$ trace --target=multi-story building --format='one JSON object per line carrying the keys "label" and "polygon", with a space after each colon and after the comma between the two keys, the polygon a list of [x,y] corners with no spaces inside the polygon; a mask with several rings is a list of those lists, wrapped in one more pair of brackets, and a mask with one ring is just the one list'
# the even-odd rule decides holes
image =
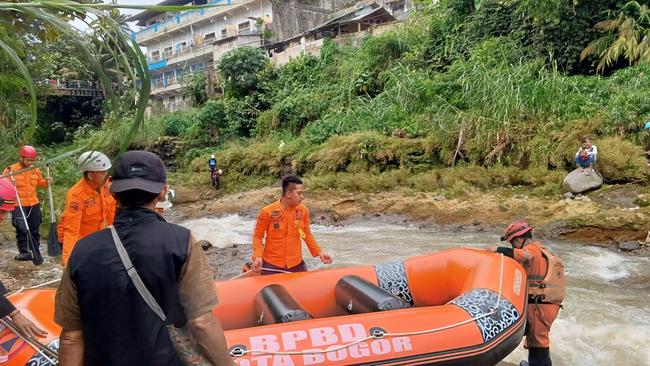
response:
{"label": "multi-story building", "polygon": [[162,104],[164,109],[173,111],[184,108],[187,104],[181,94],[183,76],[198,71],[205,72],[209,77],[209,90],[216,85],[217,76],[214,67],[221,56],[231,49],[244,45],[259,47],[268,41],[275,41],[296,35],[320,24],[336,11],[355,3],[355,0],[288,0],[272,3],[268,0],[164,0],[158,5],[214,5],[213,7],[175,12],[145,11],[130,17],[127,21],[135,21],[140,30],[133,33],[134,40],[141,46],[146,47],[150,74],[152,79],[152,102]]}
{"label": "multi-story building", "polygon": [[136,42],[147,49],[148,63],[152,81],[152,102],[161,103],[166,110],[176,110],[186,107],[185,99],[180,95],[183,76],[195,72],[207,72],[211,85],[215,78],[213,63],[226,52],[238,46],[247,45],[258,47],[262,45],[266,24],[272,23],[272,7],[269,0],[165,0],[158,5],[195,5],[214,4],[214,7],[176,12],[157,12],[147,11],[130,17],[128,21],[136,21],[140,29],[132,34]]}

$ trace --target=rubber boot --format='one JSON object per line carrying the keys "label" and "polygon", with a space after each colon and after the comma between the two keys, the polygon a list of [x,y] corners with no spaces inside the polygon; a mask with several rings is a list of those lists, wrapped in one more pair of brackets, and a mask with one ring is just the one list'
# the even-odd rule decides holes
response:
{"label": "rubber boot", "polygon": [[31,253],[27,252],[28,253],[22,253],[22,252],[17,255],[16,255],[14,259],[17,261],[30,261],[32,258]]}
{"label": "rubber boot", "polygon": [[529,348],[528,366],[553,366],[550,358],[550,348]]}

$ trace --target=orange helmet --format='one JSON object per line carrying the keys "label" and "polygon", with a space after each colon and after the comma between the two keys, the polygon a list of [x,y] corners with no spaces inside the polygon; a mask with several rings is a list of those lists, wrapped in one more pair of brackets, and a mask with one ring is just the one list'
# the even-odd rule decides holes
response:
{"label": "orange helmet", "polygon": [[21,157],[28,158],[32,158],[32,159],[36,158],[37,154],[37,153],[36,149],[32,146],[28,145],[22,145],[19,150],[19,154]]}
{"label": "orange helmet", "polygon": [[507,227],[505,231],[504,236],[500,237],[501,241],[509,241],[526,233],[532,231],[533,228],[526,222],[522,220],[519,220],[512,223]]}
{"label": "orange helmet", "polygon": [[16,192],[14,187],[12,183],[6,178],[0,178],[0,211],[14,211],[14,205],[16,198]]}

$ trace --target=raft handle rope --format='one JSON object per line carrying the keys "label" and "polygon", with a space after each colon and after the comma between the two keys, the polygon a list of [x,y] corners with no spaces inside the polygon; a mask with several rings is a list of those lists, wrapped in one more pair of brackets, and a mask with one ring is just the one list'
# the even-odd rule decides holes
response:
{"label": "raft handle rope", "polygon": [[[263,267],[261,270],[265,271],[281,273],[291,273],[293,272],[277,269],[275,269]],[[242,277],[254,271],[253,268],[231,278],[230,279],[230,280],[234,280]]]}
{"label": "raft handle rope", "polygon": [[372,328],[370,336],[350,342],[346,344],[332,347],[326,350],[318,349],[314,349],[307,351],[268,351],[251,349],[247,350],[245,346],[238,345],[231,348],[230,353],[231,357],[241,357],[247,354],[288,355],[288,356],[312,354],[323,354],[337,351],[348,348],[366,341],[377,339],[381,339],[385,337],[394,337],[413,336],[433,333],[454,328],[496,314],[500,304],[503,282],[504,258],[503,254],[500,254],[500,263],[499,288],[496,305],[488,312],[463,321],[441,327],[417,331],[396,333],[386,332],[379,328]]}
{"label": "raft handle rope", "polygon": [[17,294],[23,292],[24,290],[28,290],[40,288],[61,281],[61,279],[56,279],[44,283],[25,288],[24,286],[14,291],[8,293],[7,296],[9,296]]}

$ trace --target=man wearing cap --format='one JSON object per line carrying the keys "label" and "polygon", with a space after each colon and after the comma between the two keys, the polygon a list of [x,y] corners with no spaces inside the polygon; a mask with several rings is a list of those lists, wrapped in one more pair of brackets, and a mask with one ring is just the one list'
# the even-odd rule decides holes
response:
{"label": "man wearing cap", "polygon": [[166,184],[166,170],[158,155],[143,151],[131,151],[124,154],[114,170],[110,189],[119,205],[114,224],[118,240],[114,241],[110,227],[94,233],[79,240],[70,256],[56,295],[54,320],[62,327],[59,353],[61,366],[74,365],[183,365],[166,328],[167,324],[148,306],[131,279],[117,250],[118,242],[122,243],[128,257],[152,298],[157,302],[168,323],[178,327],[187,325],[208,360],[215,365],[233,366],[220,322],[212,312],[218,301],[213,285],[213,277],[204,253],[186,228],[166,222],[154,209],[156,203],[164,199],[168,188]]}
{"label": "man wearing cap", "polygon": [[107,227],[113,223],[116,207],[116,202],[107,187],[108,172],[111,167],[110,159],[105,154],[95,151],[89,151],[82,154],[78,160],[80,169],[83,173],[83,178],[67,191],[65,208],[58,229],[58,237],[63,246],[62,251],[62,265],[65,266],[75,245],[79,239]]}
{"label": "man wearing cap", "polygon": [[[18,195],[19,200],[16,201],[14,209],[12,213],[12,224],[16,229],[16,237],[19,254],[15,258],[15,260],[22,261],[28,261],[33,258],[29,250],[29,235],[31,234],[37,246],[40,242],[40,235],[39,231],[41,222],[41,215],[40,204],[36,190],[37,187],[44,188],[51,184],[52,178],[44,178],[39,168],[33,168],[23,172],[22,170],[32,167],[37,156],[37,152],[35,148],[28,145],[20,146],[19,153],[19,161],[4,170],[2,175],[5,176],[12,174],[11,179],[15,185]],[[29,226],[29,231],[25,223],[25,218]]]}

